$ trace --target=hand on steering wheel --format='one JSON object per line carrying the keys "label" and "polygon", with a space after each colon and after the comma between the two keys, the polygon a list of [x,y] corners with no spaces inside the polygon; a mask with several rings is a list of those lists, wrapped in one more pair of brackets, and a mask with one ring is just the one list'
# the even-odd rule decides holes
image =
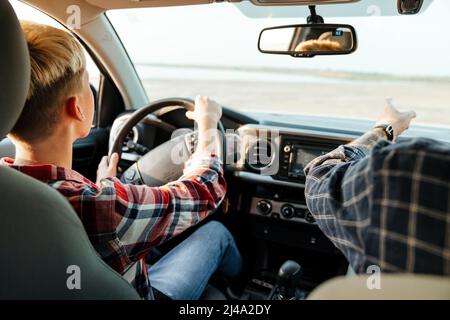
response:
{"label": "hand on steering wheel", "polygon": [[[184,162],[190,157],[190,144],[188,147],[184,136],[180,136],[164,143],[153,149],[143,156],[139,160],[123,173],[122,180],[128,183],[139,181],[151,186],[160,186],[172,181],[176,180],[183,174]],[[196,113],[196,107],[193,101],[189,99],[179,98],[169,98],[154,102],[134,112],[128,120],[122,125],[113,141],[109,154],[118,153],[119,157],[121,156],[123,143],[126,137],[133,127],[149,114],[153,113],[166,107],[175,106],[179,106],[184,108],[189,112],[186,117],[192,117],[198,122],[198,126],[207,126],[209,122],[205,119],[199,119],[195,118],[202,112]],[[211,100],[201,97],[196,97],[199,103],[198,108],[204,108],[211,104]],[[214,101],[211,108],[211,113],[207,116],[219,116],[218,110],[221,109]],[[224,127],[219,120],[217,129],[225,136]],[[178,152],[182,157],[178,161],[173,161],[174,152]],[[224,145],[224,138],[222,140]]]}
{"label": "hand on steering wheel", "polygon": [[222,151],[217,149],[217,145],[220,145],[220,141],[216,141],[221,138],[217,134],[217,127],[222,115],[222,107],[214,101],[209,99],[208,97],[197,96],[195,102],[195,111],[186,111],[186,117],[195,121],[195,125],[198,132],[198,138],[196,151],[200,154],[209,153],[214,153],[218,155],[222,155]]}
{"label": "hand on steering wheel", "polygon": [[205,127],[215,129],[217,124],[220,120],[222,115],[222,107],[216,102],[208,97],[201,96],[197,96],[195,100],[195,107],[193,111],[187,111],[185,116],[189,119],[194,120],[199,127]]}

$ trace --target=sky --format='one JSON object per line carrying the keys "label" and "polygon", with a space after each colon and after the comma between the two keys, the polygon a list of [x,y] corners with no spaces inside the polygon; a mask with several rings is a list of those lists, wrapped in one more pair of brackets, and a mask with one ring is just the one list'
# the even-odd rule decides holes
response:
{"label": "sky", "polygon": [[[347,56],[334,56],[316,57],[312,59],[298,59],[287,56],[268,55],[260,53],[257,49],[257,39],[262,28],[279,25],[305,23],[305,10],[299,11],[298,17],[284,18],[273,17],[273,12],[270,8],[256,7],[247,2],[238,4],[222,3],[192,6],[110,11],[108,15],[135,63],[166,64],[186,64],[203,65],[313,69],[377,73],[384,73],[405,76],[450,77],[450,46],[449,35],[445,34],[450,31],[450,0],[434,0],[423,14],[412,16],[378,16],[386,7],[377,8],[374,3],[388,3],[392,6],[385,9],[394,12],[396,1],[392,0],[363,0],[358,6],[366,7],[367,17],[328,17],[324,15],[325,21],[331,23],[345,23],[353,25],[357,30],[359,46],[355,53]],[[40,17],[35,10],[12,0],[20,18],[49,23],[50,18]],[[255,15],[265,16],[263,18],[248,18],[242,11]],[[284,12],[294,12],[291,16],[296,16],[295,7],[283,8]],[[322,12],[333,12],[333,6],[327,6]],[[321,13],[320,6],[317,13]]]}

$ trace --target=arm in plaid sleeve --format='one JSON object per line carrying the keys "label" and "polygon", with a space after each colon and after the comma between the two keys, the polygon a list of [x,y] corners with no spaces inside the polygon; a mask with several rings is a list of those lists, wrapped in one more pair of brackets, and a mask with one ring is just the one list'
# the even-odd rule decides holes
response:
{"label": "arm in plaid sleeve", "polygon": [[306,179],[305,197],[308,207],[321,229],[327,236],[344,254],[355,270],[363,264],[364,255],[363,234],[369,222],[370,204],[370,195],[372,188],[372,182],[370,164],[366,156],[372,147],[383,138],[383,134],[378,130],[374,130],[347,145],[339,147],[333,151],[312,161],[305,169]]}
{"label": "arm in plaid sleeve", "polygon": [[134,185],[124,184],[116,178],[109,178],[101,181],[102,193],[110,194],[113,198],[115,207],[112,211],[113,222],[116,226],[117,235],[124,247],[129,258],[134,261],[144,256],[153,247],[173,237],[207,217],[222,201],[226,192],[226,183],[223,176],[220,161],[215,155],[202,156],[196,155],[186,165],[183,176],[179,180],[160,187],[150,187],[143,185]]}

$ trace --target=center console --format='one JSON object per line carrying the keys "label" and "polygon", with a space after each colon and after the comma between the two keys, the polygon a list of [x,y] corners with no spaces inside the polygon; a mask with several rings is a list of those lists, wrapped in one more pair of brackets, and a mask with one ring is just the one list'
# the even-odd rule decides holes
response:
{"label": "center console", "polygon": [[304,187],[305,177],[304,170],[308,163],[316,158],[329,152],[337,147],[337,144],[329,144],[312,140],[308,140],[295,136],[281,135],[279,141],[278,154],[272,158],[279,162],[278,170],[276,174],[272,175],[273,179],[285,181],[297,186],[297,190],[290,190],[289,187],[281,188],[278,186],[274,188],[264,187],[259,188],[251,199],[250,214],[268,218],[313,225],[315,225],[315,219],[308,210],[304,196]]}
{"label": "center console", "polygon": [[271,283],[258,279],[252,279],[250,283],[245,289],[243,295],[239,298],[242,300],[304,300],[310,292],[310,290],[301,289],[300,282],[303,272],[302,266],[295,261],[291,260],[287,260],[280,267],[273,282]]}
{"label": "center console", "polygon": [[[320,229],[312,214],[308,210],[305,197],[305,178],[304,169],[312,160],[333,150],[345,141],[337,138],[323,139],[306,134],[302,135],[283,131],[276,135],[259,133],[260,127],[249,127],[245,133],[254,135],[253,141],[248,144],[246,153],[257,159],[261,158],[270,161],[249,163],[239,168],[243,171],[234,174],[240,178],[236,186],[240,191],[240,198],[235,201],[239,204],[237,211],[247,213],[246,228],[247,235],[244,242],[248,247],[247,255],[251,257],[253,268],[245,291],[246,295],[245,299],[302,299],[319,284],[328,279],[345,272],[347,267],[346,259]],[[297,276],[289,276],[296,274],[295,270],[299,269],[298,264],[303,272]]]}

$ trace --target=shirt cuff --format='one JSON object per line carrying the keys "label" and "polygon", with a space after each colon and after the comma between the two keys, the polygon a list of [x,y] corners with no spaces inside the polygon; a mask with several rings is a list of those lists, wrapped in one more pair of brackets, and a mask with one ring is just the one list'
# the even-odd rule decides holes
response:
{"label": "shirt cuff", "polygon": [[364,148],[347,145],[342,145],[330,152],[322,156],[318,157],[313,160],[305,167],[304,172],[307,176],[309,172],[316,167],[326,164],[336,164],[345,162],[349,162],[361,159],[368,155],[369,151],[368,149]]}
{"label": "shirt cuff", "polygon": [[352,161],[361,159],[365,157],[370,153],[370,149],[362,147],[358,147],[349,145],[345,145],[341,147],[343,147],[346,160],[348,161]]}
{"label": "shirt cuff", "polygon": [[204,153],[202,154],[194,153],[188,161],[186,162],[184,170],[184,175],[189,175],[190,172],[194,172],[199,169],[208,169],[216,171],[221,173],[221,162],[219,158],[216,154],[212,153]]}

